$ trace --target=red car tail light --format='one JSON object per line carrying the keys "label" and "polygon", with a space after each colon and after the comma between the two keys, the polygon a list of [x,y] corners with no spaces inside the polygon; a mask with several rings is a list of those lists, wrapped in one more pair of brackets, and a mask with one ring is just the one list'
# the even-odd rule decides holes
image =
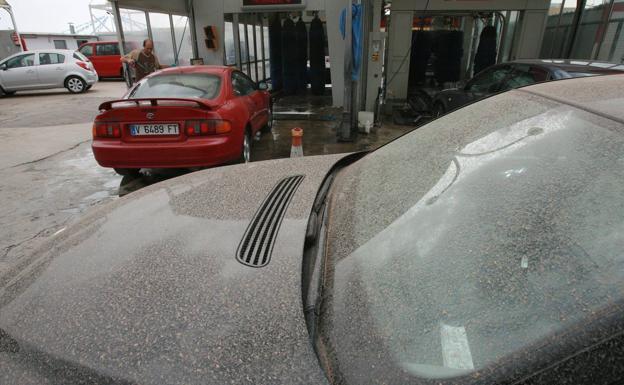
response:
{"label": "red car tail light", "polygon": [[75,63],[80,67],[88,71],[92,71],[91,70],[88,65],[88,64],[82,61],[76,61]]}
{"label": "red car tail light", "polygon": [[227,133],[231,131],[231,126],[230,122],[222,120],[194,120],[190,121],[186,121],[185,126],[185,131],[188,136],[199,136],[221,134]]}
{"label": "red car tail light", "polygon": [[94,122],[92,131],[94,138],[121,138],[121,126],[119,123],[99,122]]}

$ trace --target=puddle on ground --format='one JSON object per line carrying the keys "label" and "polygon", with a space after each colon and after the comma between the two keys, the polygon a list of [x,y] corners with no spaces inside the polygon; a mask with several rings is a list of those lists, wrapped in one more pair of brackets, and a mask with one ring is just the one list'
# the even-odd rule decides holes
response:
{"label": "puddle on ground", "polygon": [[124,176],[119,184],[118,194],[120,197],[153,184],[173,178],[187,174],[197,170],[183,169],[142,169],[138,176]]}

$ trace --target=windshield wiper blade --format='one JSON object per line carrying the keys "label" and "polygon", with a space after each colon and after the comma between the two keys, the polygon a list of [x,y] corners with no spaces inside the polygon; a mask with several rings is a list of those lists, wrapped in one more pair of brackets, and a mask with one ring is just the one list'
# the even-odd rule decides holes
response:
{"label": "windshield wiper blade", "polygon": [[316,337],[316,319],[319,314],[322,298],[325,276],[324,272],[326,259],[325,250],[328,207],[327,203],[329,193],[338,172],[363,157],[367,152],[357,152],[349,155],[340,160],[328,173],[316,196],[306,231],[305,245],[303,258],[302,285],[302,292],[305,317],[312,342]]}
{"label": "windshield wiper blade", "polygon": [[319,241],[315,243],[315,247],[310,248],[307,252],[314,255],[308,255],[313,263],[308,265],[307,280],[307,286],[304,291],[304,313],[310,336],[313,342],[316,338],[317,317],[319,316],[324,284],[324,275],[323,270],[325,267],[325,247],[326,233],[325,235],[327,207],[323,204],[321,213],[316,214],[315,222],[316,227],[314,239]]}
{"label": "windshield wiper blade", "polygon": [[330,187],[333,182],[335,175],[333,173],[328,176],[326,180],[323,184],[320,190],[314,203],[308,224],[305,241],[308,246],[317,239],[321,226],[319,222],[321,215],[321,210],[324,208],[327,195],[329,191]]}
{"label": "windshield wiper blade", "polygon": [[306,234],[303,267],[303,295],[304,313],[309,332],[310,337],[313,342],[316,338],[316,330],[317,318],[319,314],[324,284],[325,252],[327,220],[328,209],[327,200],[328,195],[336,174],[340,168],[336,168],[329,173],[323,183],[315,200],[308,224]]}

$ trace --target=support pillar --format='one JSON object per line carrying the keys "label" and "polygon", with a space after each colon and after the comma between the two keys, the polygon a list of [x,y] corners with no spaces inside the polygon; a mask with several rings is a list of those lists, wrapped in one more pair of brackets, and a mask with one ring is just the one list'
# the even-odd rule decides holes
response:
{"label": "support pillar", "polygon": [[118,44],[121,55],[127,54],[124,49],[124,42],[125,40],[122,25],[120,13],[117,0],[111,0],[110,2],[113,14]]}

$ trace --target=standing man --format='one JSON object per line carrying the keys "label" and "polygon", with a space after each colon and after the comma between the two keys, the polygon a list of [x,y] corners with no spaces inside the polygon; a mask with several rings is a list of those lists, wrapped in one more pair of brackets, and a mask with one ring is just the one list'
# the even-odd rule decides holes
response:
{"label": "standing man", "polygon": [[168,67],[168,66],[160,64],[158,58],[153,52],[154,45],[152,39],[145,39],[143,42],[143,48],[134,50],[121,58],[122,62],[134,66],[135,70],[135,80],[137,82],[149,74],[156,71],[156,70]]}

